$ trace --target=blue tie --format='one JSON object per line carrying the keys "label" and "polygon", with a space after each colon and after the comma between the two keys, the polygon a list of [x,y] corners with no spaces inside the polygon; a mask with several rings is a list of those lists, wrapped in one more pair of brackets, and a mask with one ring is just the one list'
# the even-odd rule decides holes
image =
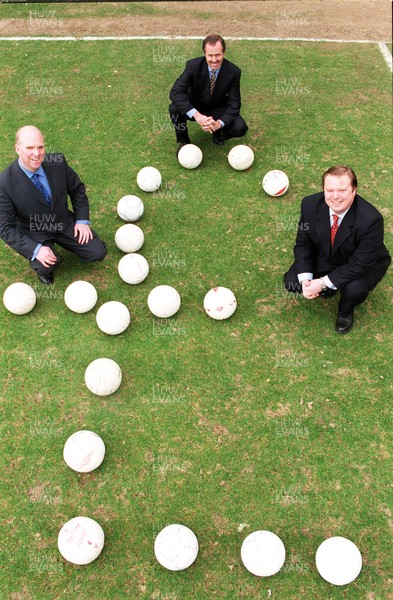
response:
{"label": "blue tie", "polygon": [[40,192],[44,197],[48,205],[51,205],[51,199],[50,195],[46,189],[41,183],[39,179],[39,176],[36,172],[31,178],[34,184]]}

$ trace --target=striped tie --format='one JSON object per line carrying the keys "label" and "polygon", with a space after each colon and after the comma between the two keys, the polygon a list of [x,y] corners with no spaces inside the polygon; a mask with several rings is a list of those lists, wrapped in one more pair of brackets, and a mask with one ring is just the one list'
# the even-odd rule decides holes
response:
{"label": "striped tie", "polygon": [[338,228],[338,224],[339,216],[334,214],[333,217],[333,223],[331,228],[330,237],[331,243],[331,247],[333,247],[334,242],[335,238]]}
{"label": "striped tie", "polygon": [[212,69],[210,76],[210,95],[212,96],[214,89],[216,81],[216,72],[213,70]]}

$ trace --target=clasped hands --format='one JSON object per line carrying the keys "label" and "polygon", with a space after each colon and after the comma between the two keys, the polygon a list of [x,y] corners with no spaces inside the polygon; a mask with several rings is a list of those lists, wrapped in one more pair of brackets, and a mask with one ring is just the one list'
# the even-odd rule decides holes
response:
{"label": "clasped hands", "polygon": [[221,124],[219,120],[214,120],[214,118],[210,116],[202,115],[202,114],[198,112],[196,113],[195,113],[194,117],[196,121],[201,127],[204,131],[211,133],[221,128]]}
{"label": "clasped hands", "polygon": [[310,280],[307,279],[302,281],[302,290],[303,296],[307,299],[313,299],[319,296],[319,295],[323,289],[323,284],[320,278],[316,279]]}

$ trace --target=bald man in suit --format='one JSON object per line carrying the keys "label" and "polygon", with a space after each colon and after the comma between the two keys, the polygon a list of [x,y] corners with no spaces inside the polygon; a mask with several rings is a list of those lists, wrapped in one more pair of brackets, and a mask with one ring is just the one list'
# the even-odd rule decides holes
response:
{"label": "bald man in suit", "polygon": [[[84,261],[100,261],[106,256],[106,244],[91,230],[89,218],[89,205],[84,184],[80,180],[78,176],[68,164],[63,154],[55,153],[46,155],[44,138],[39,129],[33,126],[25,126],[17,131],[15,147],[18,158],[0,174],[0,236],[6,244],[25,257],[42,283],[49,285],[53,283],[54,277],[53,273],[60,260],[55,248],[55,243],[76,254]],[[68,208],[67,195],[71,201],[73,212]]]}
{"label": "bald man in suit", "polygon": [[226,44],[221,36],[214,34],[204,39],[202,45],[204,56],[189,60],[183,73],[175,82],[170,92],[170,98],[172,102],[169,108],[170,117],[175,129],[177,142],[182,146],[190,143],[187,124],[187,120],[196,121],[202,130],[212,135],[213,142],[222,146],[227,139],[244,136],[248,128],[244,120],[240,115],[241,102],[240,87],[241,70],[225,58]]}
{"label": "bald man in suit", "polygon": [[305,298],[311,300],[319,297],[328,298],[340,291],[340,298],[336,323],[336,333],[347,334],[352,328],[354,321],[354,308],[363,302],[384,276],[391,261],[389,253],[384,244],[384,229],[383,218],[379,211],[357,193],[357,178],[351,167],[338,165],[330,168],[322,175],[323,191],[304,198],[301,205],[301,211],[294,253],[295,261],[284,276],[284,285],[288,291],[302,294]]}

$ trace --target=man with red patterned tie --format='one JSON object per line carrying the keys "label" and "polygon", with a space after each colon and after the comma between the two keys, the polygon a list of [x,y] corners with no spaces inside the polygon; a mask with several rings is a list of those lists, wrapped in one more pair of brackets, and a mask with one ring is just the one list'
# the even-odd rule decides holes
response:
{"label": "man with red patterned tie", "polygon": [[248,128],[240,113],[241,102],[240,91],[240,84],[241,70],[225,58],[226,46],[224,39],[220,35],[212,34],[205,38],[201,45],[205,56],[187,61],[185,70],[175,82],[172,87],[170,93],[171,104],[169,108],[170,117],[175,129],[177,142],[182,146],[190,143],[187,125],[187,120],[196,121],[203,131],[210,133],[215,144],[223,145],[226,139],[244,136]]}
{"label": "man with red patterned tie", "polygon": [[357,179],[353,170],[347,166],[333,166],[324,173],[322,179],[323,191],[304,198],[301,205],[301,213],[294,251],[295,261],[284,276],[284,284],[287,291],[300,293],[307,299],[314,299],[318,297],[328,298],[340,291],[340,298],[336,323],[336,333],[347,334],[353,326],[355,307],[365,301],[370,291],[374,289],[385,274],[391,261],[391,257],[383,242],[384,236],[383,217],[377,209],[357,194]]}

